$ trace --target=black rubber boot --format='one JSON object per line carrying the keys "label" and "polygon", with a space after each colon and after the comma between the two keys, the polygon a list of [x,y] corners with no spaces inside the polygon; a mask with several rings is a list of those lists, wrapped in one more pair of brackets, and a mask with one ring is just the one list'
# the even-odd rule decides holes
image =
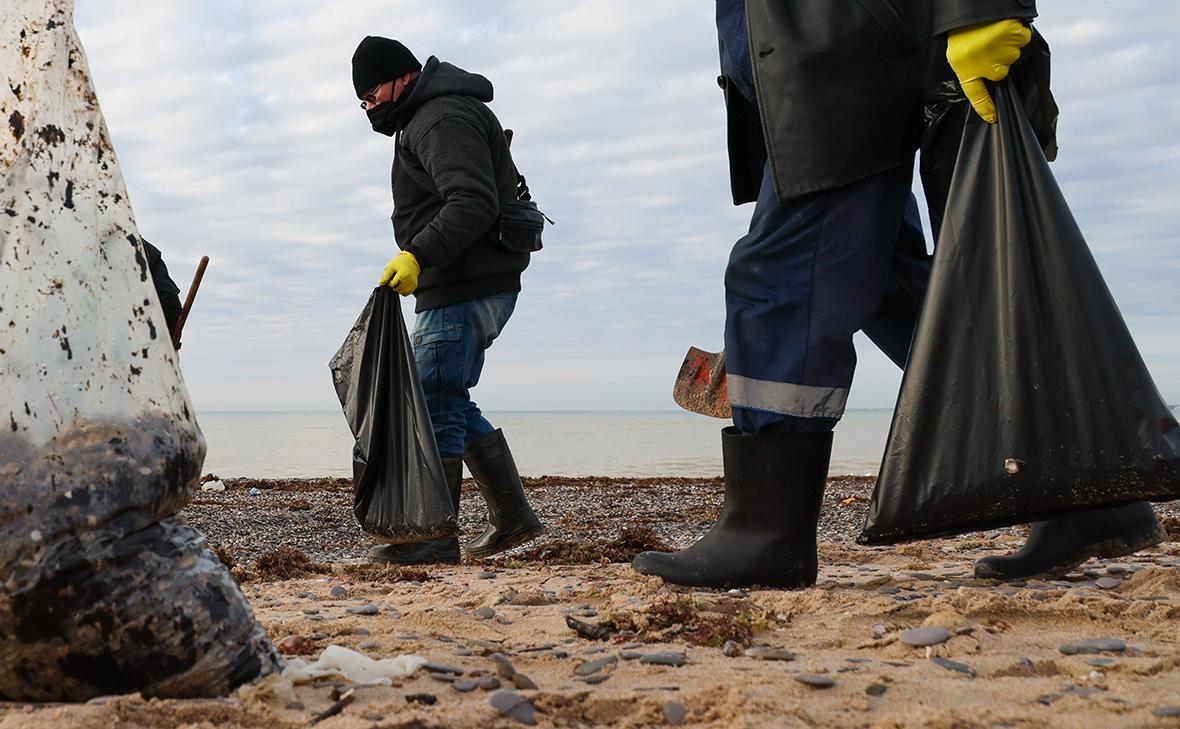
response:
{"label": "black rubber boot", "polygon": [[[459,540],[456,536],[419,542],[396,544],[384,544],[373,547],[369,553],[370,561],[393,564],[409,565],[430,564],[457,564],[460,560]],[[461,456],[442,457],[444,472],[457,516],[459,512],[463,461]]]}
{"label": "black rubber boot", "polygon": [[488,506],[488,528],[465,546],[469,555],[478,558],[486,557],[520,545],[542,534],[544,529],[528,503],[517,468],[502,431],[498,429],[468,444],[464,458]]}
{"label": "black rubber boot", "polygon": [[1115,558],[1126,556],[1158,544],[1165,539],[1165,533],[1149,502],[1138,502],[1124,507],[1099,509],[1033,523],[1027,541],[1019,551],[1009,555],[983,558],[974,564],[976,578],[1008,580],[1021,579],[1039,575],[1060,576],[1072,570],[1092,557]]}
{"label": "black rubber boot", "polygon": [[800,588],[815,585],[818,569],[816,532],[829,461],[833,434],[744,434],[732,427],[722,430],[722,444],[725,481],[724,503],[718,520],[700,540],[683,551],[671,553],[643,552],[634,559],[633,566],[640,573],[662,577],[667,582],[681,586],[723,588],[758,586],[781,588]]}

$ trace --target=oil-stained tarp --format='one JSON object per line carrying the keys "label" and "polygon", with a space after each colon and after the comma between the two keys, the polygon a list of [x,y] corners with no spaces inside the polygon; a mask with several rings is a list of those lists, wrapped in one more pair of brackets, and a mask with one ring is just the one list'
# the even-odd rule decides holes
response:
{"label": "oil-stained tarp", "polygon": [[0,399],[0,696],[22,700],[81,700],[100,694],[135,691],[162,696],[215,695],[274,668],[278,658],[234,581],[193,530],[171,519],[188,499],[206,452],[152,285],[125,187],[74,28],[72,0],[4,0],[0,11]]}
{"label": "oil-stained tarp", "polygon": [[1180,498],[1180,428],[1158,392],[1060,190],[1013,84],[1007,80],[994,89],[1000,122],[991,126],[969,113],[952,181],[927,292],[861,543],[880,544],[1030,522],[1082,508]]}

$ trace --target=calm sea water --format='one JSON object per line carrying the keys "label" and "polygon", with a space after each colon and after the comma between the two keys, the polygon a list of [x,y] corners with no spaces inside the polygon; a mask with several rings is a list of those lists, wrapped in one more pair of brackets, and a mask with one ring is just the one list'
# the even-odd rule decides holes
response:
{"label": "calm sea water", "polygon": [[[721,475],[720,430],[727,422],[679,411],[629,412],[487,412],[488,418],[506,434],[522,475],[686,476],[709,477]],[[239,413],[209,412],[198,415],[209,448],[203,471],[225,477],[289,477],[350,476],[352,439],[342,413]],[[849,410],[837,430],[830,472],[834,474],[876,474],[891,420],[890,410]]]}

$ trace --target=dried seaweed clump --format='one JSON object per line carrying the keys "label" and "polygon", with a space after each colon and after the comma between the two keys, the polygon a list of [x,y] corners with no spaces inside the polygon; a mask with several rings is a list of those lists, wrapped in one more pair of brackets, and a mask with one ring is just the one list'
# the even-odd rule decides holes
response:
{"label": "dried seaweed clump", "polygon": [[514,563],[574,564],[603,564],[629,562],[641,551],[670,551],[671,547],[661,540],[651,528],[644,526],[625,526],[620,531],[619,536],[606,542],[596,541],[555,541],[538,545],[505,560],[503,564],[508,566]]}
{"label": "dried seaweed clump", "polygon": [[728,641],[733,641],[743,646],[751,645],[756,634],[768,628],[770,621],[765,613],[747,603],[734,603],[723,609],[703,605],[690,597],[679,596],[660,600],[635,610],[612,613],[602,624],[613,632],[626,633],[646,642],[667,642],[676,640],[699,646],[720,647]]}

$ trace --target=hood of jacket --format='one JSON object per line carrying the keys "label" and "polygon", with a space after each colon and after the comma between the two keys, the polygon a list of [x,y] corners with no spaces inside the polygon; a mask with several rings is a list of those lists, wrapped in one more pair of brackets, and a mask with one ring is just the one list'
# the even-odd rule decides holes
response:
{"label": "hood of jacket", "polygon": [[487,103],[492,101],[494,92],[492,84],[486,77],[466,71],[452,64],[440,61],[436,56],[430,56],[418,77],[414,82],[402,109],[399,113],[397,127],[399,131],[405,128],[415,111],[429,101],[439,97],[455,95],[472,97],[481,102]]}

